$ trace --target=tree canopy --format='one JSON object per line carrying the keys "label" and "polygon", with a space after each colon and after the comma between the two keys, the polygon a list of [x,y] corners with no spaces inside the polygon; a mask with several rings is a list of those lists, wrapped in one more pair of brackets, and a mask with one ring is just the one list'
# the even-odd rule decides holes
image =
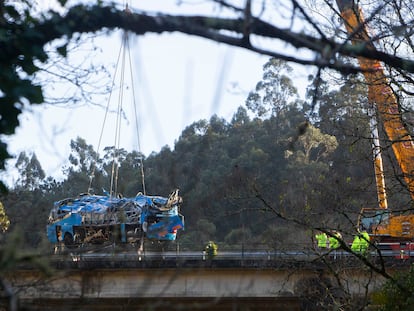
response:
{"label": "tree canopy", "polygon": [[[341,24],[334,20],[339,16],[338,10],[328,2],[322,1],[300,3],[295,1],[287,1],[283,10],[277,11],[270,5],[261,5],[253,1],[247,1],[241,4],[224,1],[211,1],[221,9],[215,14],[209,16],[205,14],[181,15],[153,14],[148,12],[119,9],[114,5],[105,5],[99,1],[90,5],[78,4],[72,5],[65,1],[59,1],[61,8],[38,14],[33,13],[33,4],[29,1],[23,1],[20,5],[5,1],[0,6],[0,23],[2,34],[0,38],[0,62],[3,68],[0,74],[1,134],[13,134],[19,123],[18,117],[26,104],[40,104],[45,100],[42,88],[33,77],[44,68],[51,57],[44,47],[50,43],[60,41],[54,45],[56,52],[65,58],[69,54],[68,47],[71,40],[79,40],[79,34],[96,32],[121,28],[139,35],[150,33],[179,32],[243,48],[279,59],[314,66],[320,69],[329,68],[345,74],[360,72],[359,68],[344,60],[343,56],[357,57],[361,56],[379,60],[398,71],[404,72],[407,80],[414,71],[414,63],[407,57],[406,48],[412,47],[409,32],[411,12],[404,9],[404,5],[382,4],[372,8],[366,20],[371,23],[378,22],[378,17],[385,11],[391,18],[378,24],[383,32],[381,40],[387,44],[387,48],[402,42],[390,52],[369,48],[363,45],[354,45],[350,44],[348,35],[344,35]],[[3,141],[0,147],[0,167],[4,169],[4,160],[8,158],[7,147]],[[319,11],[332,18],[322,22],[312,8],[317,6]],[[292,48],[284,52],[277,50],[279,39]],[[263,45],[260,38],[266,39],[275,44]],[[399,83],[401,90],[410,90]],[[390,22],[390,27],[386,29],[386,22]],[[399,19],[391,19],[394,15]]]}
{"label": "tree canopy", "polygon": [[[318,215],[318,220],[329,224],[336,211],[346,211],[345,204],[351,213],[357,210],[358,202],[368,201],[370,197],[363,194],[351,204],[346,203],[346,188],[351,196],[353,188],[372,179],[359,173],[362,163],[356,159],[353,164],[343,160],[351,138],[345,133],[336,137],[331,134],[338,131],[337,124],[323,111],[330,111],[327,107],[335,104],[336,97],[345,96],[346,89],[337,91],[321,105],[318,122],[311,122],[306,118],[313,109],[295,94],[294,82],[285,75],[290,71],[287,65],[272,60],[265,66],[278,73],[273,79],[275,84],[285,83],[292,86],[292,92],[279,92],[279,88],[274,88],[275,96],[270,92],[261,99],[261,87],[253,91],[247,100],[256,100],[249,110],[240,106],[230,122],[215,115],[208,120],[196,121],[183,130],[173,149],[166,148],[147,157],[141,154],[107,146],[101,156],[82,137],[75,138],[70,145],[69,164],[64,170],[65,179],[57,183],[51,175],[46,178],[35,154],[21,153],[16,164],[19,170],[18,181],[5,200],[11,218],[12,226],[26,221],[21,210],[37,210],[34,224],[25,226],[28,240],[35,246],[44,236],[43,225],[53,201],[87,192],[102,194],[102,189],[109,190],[114,158],[119,166],[119,192],[126,196],[132,196],[143,190],[141,182],[141,164],[140,158],[144,158],[145,184],[149,193],[168,194],[174,188],[178,187],[185,198],[183,208],[188,230],[184,233],[182,242],[190,247],[196,247],[200,236],[232,245],[239,245],[248,236],[250,245],[272,243],[267,235],[274,230],[274,226],[284,220],[294,221],[300,214],[310,217],[300,225],[313,226],[313,215]],[[367,166],[371,163],[368,140],[361,140],[357,156],[364,158]],[[342,185],[342,196],[332,206],[332,212],[326,213],[324,202],[331,196],[337,196],[337,183]],[[255,191],[259,191],[265,200],[271,201],[273,210],[262,210],[258,205]],[[345,128],[352,125],[352,120],[364,116],[353,112],[341,114]],[[308,235],[303,231],[297,236],[297,243],[306,242]],[[355,224],[346,220],[342,225],[352,232]],[[271,114],[265,119],[261,111],[272,105]],[[298,131],[299,126],[306,126],[306,131],[299,136]],[[37,238],[31,231],[39,225]],[[272,217],[268,217],[269,212],[277,212]],[[266,70],[263,75],[265,81],[268,76]]]}

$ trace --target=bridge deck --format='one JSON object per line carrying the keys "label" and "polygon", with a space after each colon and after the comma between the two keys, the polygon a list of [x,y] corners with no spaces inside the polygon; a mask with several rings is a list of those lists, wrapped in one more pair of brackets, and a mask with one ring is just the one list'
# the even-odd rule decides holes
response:
{"label": "bridge deck", "polygon": [[[213,304],[215,310],[240,310],[245,306],[249,306],[250,310],[272,310],[280,308],[284,310],[299,310],[301,292],[300,287],[307,279],[331,278],[329,265],[336,270],[344,288],[351,295],[359,296],[380,286],[385,280],[381,277],[373,274],[354,258],[338,252],[319,261],[316,255],[310,256],[303,253],[251,253],[223,252],[211,261],[201,252],[172,252],[139,254],[135,252],[109,254],[105,253],[99,254],[89,253],[52,256],[50,260],[51,266],[55,269],[52,275],[46,276],[32,267],[22,267],[7,276],[6,280],[12,287],[21,304],[31,306],[31,310],[77,310],[76,306],[82,305],[82,310],[97,310],[99,305],[104,305],[104,310],[143,310],[150,304],[160,305],[153,310],[165,310],[167,306],[180,305],[191,308],[193,304],[202,308]],[[400,265],[410,261],[398,261]],[[60,305],[66,306],[66,309],[60,309]],[[336,278],[332,282],[335,287]]]}

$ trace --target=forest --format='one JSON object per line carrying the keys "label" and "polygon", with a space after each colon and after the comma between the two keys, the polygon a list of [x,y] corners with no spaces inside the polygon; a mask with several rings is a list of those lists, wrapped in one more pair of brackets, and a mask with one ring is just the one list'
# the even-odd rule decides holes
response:
{"label": "forest", "polygon": [[[181,212],[185,216],[186,230],[180,233],[177,241],[182,249],[199,250],[209,240],[215,240],[221,249],[259,248],[274,249],[305,249],[312,245],[313,228],[331,228],[343,232],[346,240],[356,233],[356,224],[360,207],[376,207],[377,201],[367,109],[367,90],[359,74],[345,78],[339,76],[336,89],[331,79],[318,81],[318,102],[313,102],[315,78],[310,77],[306,98],[301,100],[294,82],[288,76],[292,70],[287,63],[272,58],[264,66],[262,79],[229,121],[215,115],[208,120],[197,120],[184,129],[172,148],[168,146],[147,156],[109,146],[104,149],[104,154],[99,154],[81,137],[72,138],[68,166],[62,168],[65,177],[58,181],[52,176],[46,176],[35,153],[23,152],[18,155],[15,167],[19,173],[16,182],[1,199],[10,223],[9,233],[20,229],[24,234],[24,244],[27,249],[48,245],[45,231],[48,215],[55,201],[87,192],[102,195],[105,189],[109,189],[112,164],[115,159],[119,165],[118,192],[127,197],[143,191],[141,167],[145,174],[146,194],[166,196],[177,187],[184,201]],[[389,201],[406,207],[410,199],[394,171],[396,167],[390,149],[384,146],[385,167],[391,174],[387,180]],[[408,124],[410,120],[408,113],[405,117]],[[94,177],[89,188],[92,173]]]}

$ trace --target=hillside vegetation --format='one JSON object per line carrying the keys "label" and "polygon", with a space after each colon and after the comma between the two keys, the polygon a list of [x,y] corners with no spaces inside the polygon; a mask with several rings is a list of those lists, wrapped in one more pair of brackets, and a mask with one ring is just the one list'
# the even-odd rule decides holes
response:
{"label": "hillside vegetation", "polygon": [[[81,136],[72,140],[68,166],[63,168],[65,179],[57,181],[51,176],[46,176],[35,154],[23,151],[18,157],[16,164],[19,174],[17,182],[2,199],[10,222],[10,231],[19,226],[24,233],[27,247],[37,247],[46,239],[45,230],[48,214],[55,201],[87,192],[92,172],[94,176],[90,191],[98,195],[109,189],[113,155],[117,154],[119,169],[118,191],[125,196],[133,196],[142,190],[140,162],[143,158],[147,194],[167,196],[173,189],[178,188],[184,200],[181,213],[185,216],[186,229],[177,239],[184,249],[200,249],[207,240],[214,240],[223,248],[296,248],[311,245],[312,228],[333,228],[349,234],[354,232],[358,213],[361,207],[374,207],[377,203],[366,109],[366,90],[356,77],[349,79],[338,89],[333,89],[331,81],[318,84],[318,102],[311,102],[315,89],[311,78],[306,99],[300,99],[294,82],[289,77],[290,68],[284,63],[272,59],[265,65],[263,78],[229,121],[214,115],[208,120],[196,121],[184,129],[172,148],[165,146],[159,152],[145,155],[108,146],[100,156]],[[390,180],[390,200],[403,201],[407,199],[398,182]],[[386,157],[385,162],[392,165],[392,160]]]}

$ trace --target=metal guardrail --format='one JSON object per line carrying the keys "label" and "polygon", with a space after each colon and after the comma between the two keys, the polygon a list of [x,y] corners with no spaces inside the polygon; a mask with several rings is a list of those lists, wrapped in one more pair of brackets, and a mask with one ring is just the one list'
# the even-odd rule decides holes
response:
{"label": "metal guardrail", "polygon": [[[138,247],[133,245],[106,245],[84,248],[64,249],[50,257],[50,262],[60,268],[135,268],[205,267],[213,266],[218,267],[290,267],[294,266],[301,267],[312,267],[319,266],[323,260],[341,261],[348,265],[358,264],[359,260],[354,254],[338,249],[322,249],[309,245],[297,244],[286,250],[281,249],[277,250],[268,248],[264,245],[257,245],[257,248],[248,249],[243,245],[234,245],[229,249],[219,249],[217,255],[212,257],[202,250],[182,250],[180,243],[174,243],[166,250],[151,246],[140,252]],[[392,264],[403,264],[414,261],[414,250],[409,250],[412,246],[400,245],[376,245],[381,249],[379,253],[375,248],[366,254],[372,261],[386,261]]]}
{"label": "metal guardrail", "polygon": [[[213,268],[253,268],[322,268],[328,260],[350,266],[358,265],[361,261],[350,253],[338,250],[333,250],[326,252],[319,253],[311,250],[307,251],[258,251],[250,250],[248,251],[226,251],[218,252],[217,256],[209,257],[204,251],[173,251],[157,252],[153,251],[141,252],[134,251],[122,252],[106,252],[96,253],[92,252],[80,253],[75,252],[59,255],[55,255],[51,257],[51,261],[52,265],[59,269],[88,269],[101,268],[105,269],[138,268]],[[414,252],[411,257],[401,257],[399,252],[390,250],[386,250],[379,254],[374,251],[367,254],[370,260],[375,261],[381,260],[395,266],[396,264],[403,265],[414,262]]]}

